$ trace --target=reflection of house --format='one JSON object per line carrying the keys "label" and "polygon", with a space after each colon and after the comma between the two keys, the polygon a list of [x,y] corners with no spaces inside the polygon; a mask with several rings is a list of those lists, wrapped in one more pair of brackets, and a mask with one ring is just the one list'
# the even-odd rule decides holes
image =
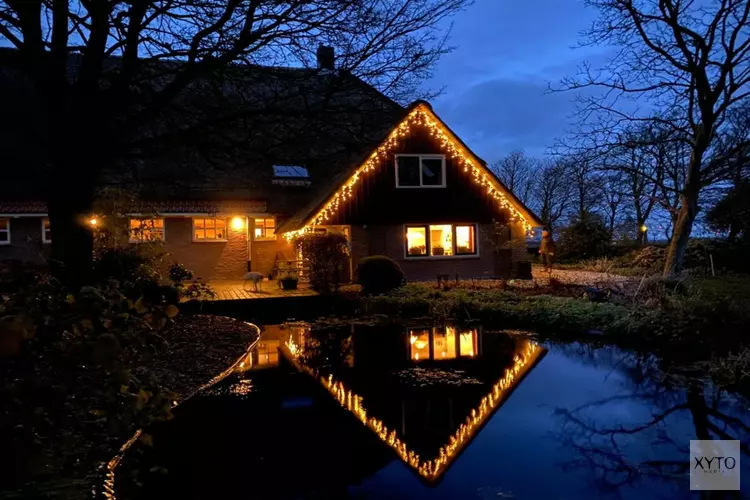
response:
{"label": "reflection of house", "polygon": [[[372,431],[424,480],[431,482],[438,480],[457,456],[472,440],[486,422],[547,351],[531,341],[497,333],[484,334],[476,329],[451,327],[411,329],[406,332],[376,331],[369,335],[355,333],[350,347],[356,352],[356,364],[335,367],[331,373],[321,373],[311,366],[301,364],[300,359],[309,362],[305,347],[310,342],[299,338],[287,340],[287,352],[300,369],[315,376],[337,401]],[[390,355],[377,346],[385,346],[392,351]],[[316,345],[325,340],[317,339],[312,343]]]}

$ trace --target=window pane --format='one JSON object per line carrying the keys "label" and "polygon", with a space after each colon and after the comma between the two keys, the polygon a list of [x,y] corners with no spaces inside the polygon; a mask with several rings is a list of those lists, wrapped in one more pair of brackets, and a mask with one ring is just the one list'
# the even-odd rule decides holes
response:
{"label": "window pane", "polygon": [[442,167],[443,163],[443,159],[426,158],[422,160],[422,184],[428,186],[439,186],[443,185],[443,171]]}
{"label": "window pane", "polygon": [[435,256],[448,256],[453,255],[452,232],[452,225],[432,225],[430,228],[430,255]]}
{"label": "window pane", "polygon": [[472,330],[461,332],[459,336],[459,348],[461,356],[475,356],[477,353],[477,331],[473,329]]}
{"label": "window pane", "polygon": [[412,256],[422,256],[427,255],[426,242],[426,227],[407,227],[407,255]]}
{"label": "window pane", "polygon": [[433,339],[433,345],[434,359],[453,359],[457,357],[456,348],[456,331],[454,327],[446,327],[444,332],[439,329],[435,332]]}
{"label": "window pane", "polygon": [[396,158],[397,164],[397,186],[420,186],[420,175],[419,156],[399,156]]}
{"label": "window pane", "polygon": [[205,222],[204,223],[206,228],[215,228],[215,223],[216,223],[215,219],[214,219],[208,218],[210,219],[204,219]]}
{"label": "window pane", "polygon": [[205,219],[199,218],[195,218],[194,221],[194,227],[197,229],[206,227],[205,226]]}
{"label": "window pane", "polygon": [[426,329],[422,330],[411,330],[409,339],[410,347],[410,355],[411,359],[416,361],[430,358],[429,349],[429,330]]}
{"label": "window pane", "polygon": [[205,239],[216,239],[216,230],[214,229],[206,229],[205,232]]}
{"label": "window pane", "polygon": [[7,219],[0,219],[0,231],[4,230],[7,231],[8,229],[9,224],[9,220]]}
{"label": "window pane", "polygon": [[457,254],[476,254],[476,247],[475,226],[456,226],[456,250]]}
{"label": "window pane", "polygon": [[204,239],[205,237],[204,230],[202,229],[196,229],[195,232],[195,239],[197,240]]}

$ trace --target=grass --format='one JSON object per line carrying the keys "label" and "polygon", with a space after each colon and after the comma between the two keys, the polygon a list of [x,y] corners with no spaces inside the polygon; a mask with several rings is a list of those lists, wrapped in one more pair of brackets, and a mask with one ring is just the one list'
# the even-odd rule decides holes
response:
{"label": "grass", "polygon": [[[742,284],[734,279],[722,288],[713,280],[704,280],[688,287],[672,287],[670,283],[656,282],[642,289],[638,298],[622,297],[616,302],[594,302],[578,297],[562,297],[550,295],[525,295],[509,291],[457,288],[445,291],[426,284],[410,284],[387,295],[362,298],[362,314],[367,315],[378,315],[393,321],[414,318],[429,318],[436,322],[448,320],[467,321],[480,321],[487,327],[530,329],[550,337],[581,338],[595,334],[603,340],[627,347],[644,348],[653,351],[669,351],[682,352],[689,356],[699,351],[709,357],[714,353],[740,352],[749,342],[750,320],[750,302],[736,294],[736,288]],[[720,299],[727,290],[733,290],[735,300]],[[695,289],[708,291],[696,294]]]}

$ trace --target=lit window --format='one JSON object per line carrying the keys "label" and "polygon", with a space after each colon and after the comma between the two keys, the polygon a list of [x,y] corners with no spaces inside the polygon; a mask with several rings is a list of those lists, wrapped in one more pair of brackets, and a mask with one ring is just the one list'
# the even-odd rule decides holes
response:
{"label": "lit window", "polygon": [[422,330],[411,330],[409,334],[410,354],[411,359],[416,361],[430,359],[429,336],[429,329],[424,329]]}
{"label": "lit window", "polygon": [[275,218],[256,218],[254,221],[255,226],[254,229],[254,237],[256,241],[263,240],[275,240]]}
{"label": "lit window", "polygon": [[49,218],[42,218],[42,243],[51,243],[51,227]]}
{"label": "lit window", "polygon": [[456,255],[467,255],[476,254],[476,241],[475,228],[473,225],[455,226],[456,244]]}
{"label": "lit window", "polygon": [[477,353],[477,332],[474,328],[472,330],[461,332],[459,336],[459,350],[461,356],[467,356],[474,357]]}
{"label": "lit window", "polygon": [[406,257],[449,257],[473,255],[477,255],[476,225],[463,225],[442,224],[434,225],[406,226]]}
{"label": "lit window", "polygon": [[407,254],[410,256],[427,256],[427,232],[425,227],[407,227]]}
{"label": "lit window", "polygon": [[10,239],[10,220],[6,218],[0,218],[0,245],[5,244],[10,244],[11,240]]}
{"label": "lit window", "polygon": [[165,239],[164,219],[159,218],[155,219],[140,219],[132,218],[129,222],[129,239],[131,243],[139,243],[159,241],[164,241]]}
{"label": "lit window", "polygon": [[434,359],[453,359],[457,357],[456,348],[456,329],[453,327],[447,326],[443,332],[442,329],[436,329],[433,339],[433,345]]}
{"label": "lit window", "polygon": [[227,225],[226,218],[222,217],[212,217],[208,218],[193,218],[193,241],[226,241],[227,237]]}
{"label": "lit window", "polygon": [[445,157],[442,155],[396,155],[396,186],[401,188],[438,187],[445,187]]}
{"label": "lit window", "polygon": [[452,226],[450,225],[429,225],[430,235],[430,256],[450,256],[454,255],[453,249]]}

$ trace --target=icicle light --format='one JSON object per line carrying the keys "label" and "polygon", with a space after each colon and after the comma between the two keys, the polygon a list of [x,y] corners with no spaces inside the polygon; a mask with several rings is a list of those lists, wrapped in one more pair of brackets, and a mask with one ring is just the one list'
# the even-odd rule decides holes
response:
{"label": "icicle light", "polygon": [[462,170],[473,178],[474,182],[484,187],[488,195],[492,197],[502,209],[508,210],[511,222],[522,222],[527,233],[532,231],[533,223],[506,194],[495,178],[461,144],[459,140],[446,128],[427,105],[419,103],[390,134],[387,138],[335,193],[331,196],[319,211],[301,229],[284,233],[287,240],[309,231],[316,226],[326,225],[338,212],[343,205],[353,198],[355,189],[363,178],[375,171],[379,163],[387,159],[388,155],[417,127],[427,128],[431,137],[437,141],[447,157],[451,157]]}

